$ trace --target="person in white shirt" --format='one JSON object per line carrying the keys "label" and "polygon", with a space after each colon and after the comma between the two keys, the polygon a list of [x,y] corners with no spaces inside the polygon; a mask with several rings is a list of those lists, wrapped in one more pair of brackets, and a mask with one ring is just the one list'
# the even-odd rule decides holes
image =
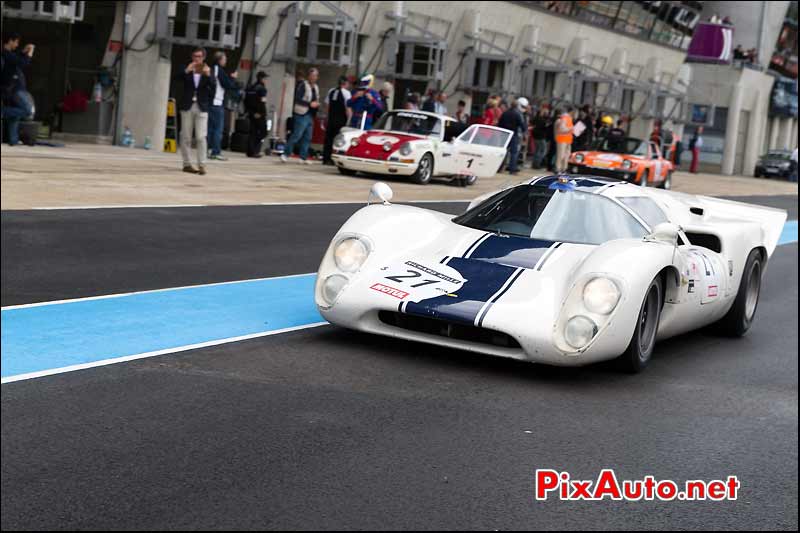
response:
{"label": "person in white shirt", "polygon": [[447,97],[446,93],[444,91],[440,91],[436,96],[434,107],[436,113],[443,115],[447,115],[447,108],[445,104]]}

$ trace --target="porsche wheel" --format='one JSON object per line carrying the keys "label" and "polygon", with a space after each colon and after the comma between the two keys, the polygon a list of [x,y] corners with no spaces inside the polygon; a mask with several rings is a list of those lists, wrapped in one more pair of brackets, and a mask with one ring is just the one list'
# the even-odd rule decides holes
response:
{"label": "porsche wheel", "polygon": [[752,250],[747,259],[737,294],[731,309],[717,324],[719,331],[727,336],[742,337],[749,329],[752,324],[757,308],[760,295],[761,279],[763,268],[763,259],[761,253],[757,250]]}
{"label": "porsche wheel", "polygon": [[631,373],[637,373],[643,370],[650,360],[654,349],[663,300],[661,279],[657,276],[648,287],[639,313],[633,335],[627,350],[619,358],[620,367],[625,371]]}
{"label": "porsche wheel", "polygon": [[421,184],[428,184],[431,180],[433,173],[433,158],[430,153],[426,153],[421,158],[416,171],[411,177],[414,182]]}
{"label": "porsche wheel", "polygon": [[354,176],[356,173],[356,171],[349,169],[344,168],[339,166],[340,167],[337,167],[339,172],[344,175],[349,176]]}
{"label": "porsche wheel", "polygon": [[658,188],[667,190],[671,189],[672,172],[671,171],[666,174],[664,181],[658,186]]}
{"label": "porsche wheel", "polygon": [[465,186],[470,186],[474,185],[477,181],[478,177],[474,175],[470,175],[463,178],[463,182]]}

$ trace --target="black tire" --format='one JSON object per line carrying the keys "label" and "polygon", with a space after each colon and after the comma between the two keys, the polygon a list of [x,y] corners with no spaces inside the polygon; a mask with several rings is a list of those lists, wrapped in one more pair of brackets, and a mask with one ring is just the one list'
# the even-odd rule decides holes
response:
{"label": "black tire", "polygon": [[463,182],[465,186],[472,186],[477,182],[478,178],[478,177],[474,175],[470,175],[463,178]]}
{"label": "black tire", "polygon": [[759,171],[755,171],[754,176],[756,178],[761,178],[762,176],[762,175]]}
{"label": "black tire", "polygon": [[416,171],[411,177],[414,182],[425,185],[431,181],[433,174],[433,158],[430,153],[426,153],[421,158]]}
{"label": "black tire", "polygon": [[668,172],[663,182],[658,185],[658,188],[667,190],[671,189],[672,171]]}
{"label": "black tire", "polygon": [[637,373],[642,371],[650,361],[654,349],[660,315],[664,298],[662,294],[663,290],[660,276],[656,276],[651,282],[646,291],[640,310],[632,338],[626,351],[617,359],[622,370],[629,373]]}
{"label": "black tire", "polygon": [[348,176],[354,176],[356,173],[356,171],[338,166],[337,167],[338,171],[342,174]]}
{"label": "black tire", "polygon": [[746,334],[752,324],[757,309],[761,285],[761,277],[763,272],[764,260],[759,250],[753,249],[748,256],[735,300],[731,308],[725,316],[716,323],[717,329],[722,334],[735,337],[740,337]]}

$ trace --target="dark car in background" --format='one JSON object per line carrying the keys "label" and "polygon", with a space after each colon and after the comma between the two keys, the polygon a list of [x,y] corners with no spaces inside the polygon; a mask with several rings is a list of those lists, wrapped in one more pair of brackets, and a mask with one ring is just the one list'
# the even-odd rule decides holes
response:
{"label": "dark car in background", "polygon": [[754,174],[755,177],[775,177],[788,178],[791,173],[791,161],[790,163],[791,152],[784,150],[771,150],[760,157],[755,167]]}

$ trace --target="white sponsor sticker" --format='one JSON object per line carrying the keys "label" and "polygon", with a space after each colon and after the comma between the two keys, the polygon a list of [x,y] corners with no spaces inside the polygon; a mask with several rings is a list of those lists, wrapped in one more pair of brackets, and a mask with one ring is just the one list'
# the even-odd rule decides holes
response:
{"label": "white sponsor sticker", "polygon": [[379,281],[409,294],[402,299],[409,301],[416,302],[444,295],[457,297],[456,293],[464,284],[467,280],[455,269],[442,263],[418,260],[407,260],[381,269],[382,277]]}

